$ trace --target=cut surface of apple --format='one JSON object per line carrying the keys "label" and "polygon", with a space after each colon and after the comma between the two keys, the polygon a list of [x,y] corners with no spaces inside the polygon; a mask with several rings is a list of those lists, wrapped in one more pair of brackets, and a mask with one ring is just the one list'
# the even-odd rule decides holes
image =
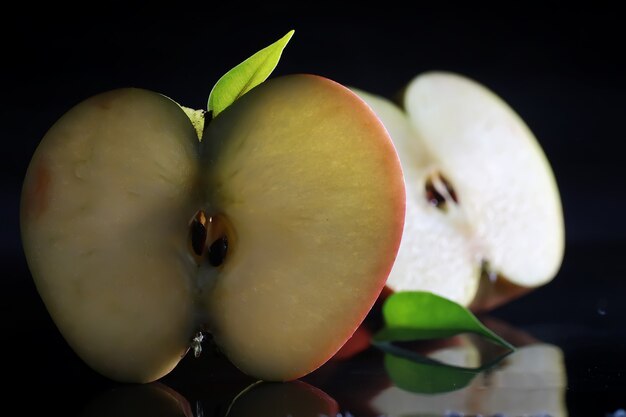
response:
{"label": "cut surface of apple", "polygon": [[487,88],[465,77],[453,73],[433,72],[420,75],[409,84],[404,97],[405,112],[387,100],[357,91],[379,116],[387,128],[398,150],[404,170],[407,192],[407,215],[400,251],[387,285],[392,291],[411,290],[424,290],[436,293],[463,305],[479,308],[491,308],[529,289],[546,283],[556,275],[562,261],[564,246],[564,224],[559,193],[551,167],[532,132],[508,105]]}
{"label": "cut surface of apple", "polygon": [[55,323],[76,353],[96,370],[115,380],[138,382],[152,381],[169,372],[187,351],[196,332],[207,330],[233,363],[246,373],[265,380],[292,380],[313,371],[333,355],[352,334],[374,303],[392,266],[400,240],[404,217],[404,186],[399,160],[383,126],[365,103],[344,87],[321,77],[297,75],[274,79],[255,88],[205,125],[202,142],[180,106],[160,94],[138,89],[119,89],[90,98],[69,111],[48,132],[37,149],[28,170],[23,188],[21,223],[24,248],[35,283]]}

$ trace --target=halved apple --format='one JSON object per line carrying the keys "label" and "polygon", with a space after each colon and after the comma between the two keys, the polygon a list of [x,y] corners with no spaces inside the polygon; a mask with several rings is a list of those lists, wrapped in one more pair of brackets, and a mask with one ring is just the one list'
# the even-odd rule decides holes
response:
{"label": "halved apple", "polygon": [[69,111],[46,133],[31,162],[24,182],[21,219],[24,248],[37,288],[60,331],[77,354],[96,370],[115,380],[141,382],[154,380],[169,372],[186,353],[198,332],[207,331],[235,365],[247,373],[265,380],[292,380],[313,371],[334,354],[358,327],[381,291],[393,263],[403,228],[405,196],[402,173],[396,152],[382,124],[366,104],[346,88],[319,76],[297,75],[270,80],[245,95],[205,125],[201,144],[192,123],[178,104],[160,94],[138,89],[120,89],[90,98]]}
{"label": "halved apple", "polygon": [[535,137],[517,114],[503,101],[487,88],[465,77],[453,73],[433,72],[420,75],[409,84],[404,97],[406,113],[387,100],[357,91],[379,116],[387,128],[398,150],[404,171],[407,191],[407,214],[400,251],[387,284],[392,291],[411,290],[431,291],[473,309],[490,309],[550,280],[558,273],[564,250],[564,229],[561,202],[553,172]]}

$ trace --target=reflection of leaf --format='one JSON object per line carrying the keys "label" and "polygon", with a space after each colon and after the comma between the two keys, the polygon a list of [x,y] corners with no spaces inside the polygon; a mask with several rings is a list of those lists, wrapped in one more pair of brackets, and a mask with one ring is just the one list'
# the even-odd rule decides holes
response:
{"label": "reflection of leaf", "polygon": [[[492,367],[514,350],[513,346],[488,329],[467,309],[449,300],[428,292],[398,292],[388,298],[383,307],[385,327],[374,336],[373,344],[385,352],[385,366],[390,377],[398,387],[411,392],[432,394],[458,390],[468,385],[477,374]],[[475,333],[507,349],[506,353],[477,368],[468,368],[446,364],[393,344],[393,342],[447,338],[461,333]]]}
{"label": "reflection of leaf", "polygon": [[496,343],[514,351],[514,347],[486,327],[467,309],[447,299],[428,292],[399,292],[390,296],[386,301],[383,307],[383,314],[386,326],[374,336],[374,343],[389,341],[403,341],[444,338],[467,332],[478,334]]}
{"label": "reflection of leaf", "polygon": [[447,392],[457,390],[463,388],[468,385],[471,381],[479,372],[471,370],[464,370],[446,366],[441,364],[432,364],[416,362],[411,360],[388,354],[386,354],[384,360],[387,373],[396,386],[404,390],[416,393],[425,393],[430,394]]}
{"label": "reflection of leaf", "polygon": [[385,352],[385,367],[390,378],[396,386],[407,391],[418,393],[432,394],[453,391],[466,387],[477,374],[492,368],[513,351],[509,351],[480,367],[470,368],[446,364],[403,348],[387,343],[380,342],[377,346]]}
{"label": "reflection of leaf", "polygon": [[277,65],[283,50],[295,31],[292,30],[283,37],[274,43],[256,53],[229,71],[220,78],[211,91],[208,102],[208,110],[215,117],[239,98],[253,88],[265,81]]}

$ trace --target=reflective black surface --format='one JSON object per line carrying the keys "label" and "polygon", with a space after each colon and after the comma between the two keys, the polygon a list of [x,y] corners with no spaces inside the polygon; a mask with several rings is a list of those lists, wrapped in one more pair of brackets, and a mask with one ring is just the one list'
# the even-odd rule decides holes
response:
{"label": "reflective black surface", "polygon": [[[91,15],[87,18],[39,18],[30,12],[11,16],[2,28],[5,62],[1,69],[3,94],[0,133],[5,145],[1,194],[3,282],[2,299],[2,332],[4,399],[26,398],[18,403],[25,414],[102,415],[178,415],[213,416],[236,415],[314,416],[340,412],[344,416],[416,416],[495,415],[608,416],[626,407],[626,242],[623,117],[626,93],[626,68],[621,59],[625,37],[619,14],[608,10],[542,10],[524,15],[421,11],[391,18],[346,16],[244,20],[185,10],[157,15]],[[461,72],[481,81],[503,96],[523,117],[537,135],[553,166],[563,198],[567,236],[566,258],[554,282],[494,311],[484,320],[520,348],[487,373],[467,376],[462,389],[436,394],[410,392],[417,387],[401,382],[395,386],[382,353],[371,347],[346,360],[330,362],[298,383],[251,385],[257,382],[234,369],[225,359],[208,353],[196,360],[190,355],[157,386],[118,385],[94,373],[76,357],[56,330],[36,292],[21,251],[18,220],[19,191],[30,156],[49,126],[73,104],[95,93],[116,87],[135,86],[161,91],[192,107],[203,107],[211,86],[227,69],[294,26],[297,32],[276,73],[313,72],[390,98],[415,75],[425,70],[443,69]],[[454,361],[474,361],[479,355],[478,348],[456,339],[438,348],[421,346],[432,355]]]}
{"label": "reflective black surface", "polygon": [[[563,270],[554,282],[483,317],[485,323],[516,346],[517,350],[486,372],[452,380],[462,388],[437,388],[437,378],[451,378],[433,370],[409,375],[427,382],[411,386],[391,372],[383,353],[372,347],[359,352],[347,359],[331,361],[296,384],[264,384],[242,392],[257,381],[240,373],[224,358],[208,349],[199,360],[188,354],[174,371],[151,388],[113,383],[90,370],[72,352],[55,329],[27,278],[27,270],[20,270],[25,280],[18,293],[24,304],[34,309],[20,315],[15,304],[12,322],[5,323],[5,348],[14,347],[4,376],[14,392],[34,399],[28,406],[31,412],[57,410],[67,415],[120,415],[154,415],[154,403],[164,415],[180,415],[191,410],[195,416],[224,416],[231,407],[231,415],[267,416],[316,416],[331,412],[357,416],[452,416],[451,412],[488,416],[494,415],[519,416],[528,415],[573,416],[604,416],[626,407],[626,305],[621,301],[626,288],[621,279],[624,267],[613,261],[625,247],[612,246],[601,248],[569,247]],[[499,354],[491,346],[461,337],[434,344],[413,345],[416,350],[452,365],[475,367]],[[377,322],[374,311],[367,323]],[[597,274],[598,265],[602,265],[602,274]]]}

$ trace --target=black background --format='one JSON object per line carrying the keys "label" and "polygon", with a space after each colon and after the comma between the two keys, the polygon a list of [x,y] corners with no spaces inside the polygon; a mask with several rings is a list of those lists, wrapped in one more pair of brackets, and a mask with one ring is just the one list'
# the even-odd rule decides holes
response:
{"label": "black background", "polygon": [[[613,10],[548,8],[535,11],[512,9],[499,15],[487,11],[433,10],[418,7],[415,12],[385,16],[235,17],[231,14],[195,10],[189,4],[185,10],[122,15],[101,10],[83,16],[59,18],[28,13],[7,15],[1,30],[3,63],[0,68],[2,86],[0,136],[3,147],[1,191],[3,281],[3,349],[12,363],[11,381],[21,389],[53,389],[59,385],[82,391],[108,384],[81,364],[55,330],[33,286],[21,249],[18,220],[20,187],[31,155],[48,128],[70,107],[93,94],[118,87],[135,86],[159,91],[190,107],[202,108],[215,81],[233,66],[293,28],[297,30],[274,74],[313,73],[390,98],[417,74],[429,70],[454,70],[480,81],[502,96],[524,119],[537,136],[553,167],[561,192],[565,214],[567,242],[565,264],[556,279],[547,286],[493,313],[497,316],[559,346],[565,351],[570,382],[567,398],[571,415],[599,415],[626,406],[626,320],[626,267],[623,260],[626,240],[624,159],[626,96],[625,34],[622,16]],[[70,380],[83,384],[79,390]]]}

